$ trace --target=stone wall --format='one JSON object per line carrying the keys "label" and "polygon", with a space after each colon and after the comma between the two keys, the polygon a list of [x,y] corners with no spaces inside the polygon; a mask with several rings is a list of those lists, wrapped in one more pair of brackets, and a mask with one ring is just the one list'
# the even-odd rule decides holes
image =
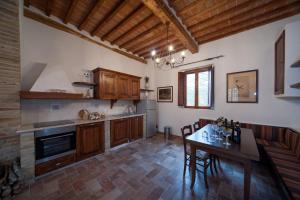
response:
{"label": "stone wall", "polygon": [[19,19],[19,0],[0,0],[0,161],[7,160],[11,160],[19,156],[19,138],[15,132],[17,127],[20,123],[20,101],[19,97],[20,83],[20,54]]}

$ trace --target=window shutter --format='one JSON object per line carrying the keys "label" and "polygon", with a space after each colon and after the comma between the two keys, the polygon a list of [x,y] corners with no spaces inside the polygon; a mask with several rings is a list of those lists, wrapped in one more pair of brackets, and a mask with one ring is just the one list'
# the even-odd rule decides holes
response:
{"label": "window shutter", "polygon": [[183,72],[178,72],[178,106],[184,106],[185,104],[185,73]]}

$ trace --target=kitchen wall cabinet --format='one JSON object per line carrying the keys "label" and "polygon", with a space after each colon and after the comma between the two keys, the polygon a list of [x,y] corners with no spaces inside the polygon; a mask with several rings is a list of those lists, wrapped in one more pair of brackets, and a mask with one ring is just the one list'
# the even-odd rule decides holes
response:
{"label": "kitchen wall cabinet", "polygon": [[275,44],[275,85],[274,89],[275,89],[274,93],[277,95],[285,93],[284,92],[284,78],[285,62],[284,64],[285,58],[285,33],[284,30],[277,40]]}
{"label": "kitchen wall cabinet", "polygon": [[110,131],[111,147],[112,147],[125,143],[126,143],[129,141],[130,133],[130,124],[128,118],[125,118],[123,119],[112,120],[111,123],[111,133]]}
{"label": "kitchen wall cabinet", "polygon": [[130,93],[131,91],[130,95],[131,99],[135,100],[139,100],[140,98],[140,80],[137,78],[131,78],[130,83]]}
{"label": "kitchen wall cabinet", "polygon": [[139,100],[140,98],[140,77],[135,76],[128,74],[100,68],[95,68],[97,69],[93,70],[94,74],[94,82],[96,83],[95,90],[95,98],[101,99],[116,100],[120,99],[127,100]]}
{"label": "kitchen wall cabinet", "polygon": [[300,68],[295,67],[300,57],[300,36],[299,38],[300,30],[300,21],[296,21],[286,24],[284,30],[279,34],[275,43],[275,74],[274,81],[275,79],[274,92],[277,98],[300,98]]}
{"label": "kitchen wall cabinet", "polygon": [[104,123],[102,122],[98,122],[100,123],[95,123],[83,125],[79,125],[77,128],[77,145],[76,149],[77,153],[77,160],[79,160],[84,159],[97,154],[105,152],[104,151]]}
{"label": "kitchen wall cabinet", "polygon": [[98,71],[94,72],[94,76],[96,85],[95,90],[95,97],[101,99],[117,99],[117,74],[113,72],[104,70],[106,71]]}

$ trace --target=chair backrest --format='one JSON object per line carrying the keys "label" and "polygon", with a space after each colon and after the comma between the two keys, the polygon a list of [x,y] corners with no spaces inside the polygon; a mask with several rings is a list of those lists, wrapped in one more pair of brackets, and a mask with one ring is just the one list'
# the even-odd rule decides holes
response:
{"label": "chair backrest", "polygon": [[192,131],[192,127],[191,125],[187,125],[181,128],[181,130],[183,139],[184,149],[185,154],[186,152],[186,137],[192,134],[193,133]]}
{"label": "chair backrest", "polygon": [[195,132],[199,130],[200,130],[201,126],[200,128],[200,124],[198,120],[197,123],[196,121],[193,125],[194,131]]}

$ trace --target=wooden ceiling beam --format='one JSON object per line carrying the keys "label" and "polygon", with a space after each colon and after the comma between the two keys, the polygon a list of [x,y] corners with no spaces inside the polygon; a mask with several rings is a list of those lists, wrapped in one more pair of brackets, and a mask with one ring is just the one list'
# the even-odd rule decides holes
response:
{"label": "wooden ceiling beam", "polygon": [[122,48],[124,48],[126,49],[131,47],[135,45],[136,44],[140,43],[144,43],[147,39],[155,37],[157,35],[162,34],[165,28],[165,26],[161,24],[158,24],[152,28],[145,31],[140,34],[134,38],[126,42],[121,45],[118,45]]}
{"label": "wooden ceiling beam", "polygon": [[54,0],[47,0],[46,15],[49,16],[52,14],[54,4]]}
{"label": "wooden ceiling beam", "polygon": [[129,2],[124,0],[124,1],[114,9],[106,15],[91,33],[92,36],[94,36],[98,34],[98,33],[102,28],[103,27],[108,23],[109,23],[111,19],[117,15],[122,8]]}
{"label": "wooden ceiling beam", "polygon": [[257,11],[257,9],[259,9],[268,5],[273,4],[271,5],[278,4],[278,1],[274,0],[267,3],[264,1],[255,2],[253,1],[248,1],[244,3],[232,8],[213,16],[210,18],[202,22],[200,22],[190,27],[189,28],[189,29],[192,33],[193,34],[197,32],[197,31],[201,31],[206,28],[216,26],[216,24],[223,23],[233,18],[234,17],[243,15],[248,12],[251,17],[250,12],[253,16]]}
{"label": "wooden ceiling beam", "polygon": [[[158,54],[162,57],[164,57],[168,55],[168,52],[165,50],[160,50],[162,51],[158,51],[157,54]],[[174,53],[178,53],[178,52],[183,50],[186,49],[183,45],[181,45],[177,47],[174,51]],[[150,59],[151,57],[151,53],[149,53],[149,54],[144,56],[145,59]]]}
{"label": "wooden ceiling beam", "polygon": [[[124,42],[120,42],[122,41],[127,38],[129,38],[127,37],[135,34],[140,32],[138,31],[146,27],[146,24],[149,24],[158,18],[155,17],[157,16],[151,15],[150,16],[146,18],[138,24],[136,25],[132,28],[122,34],[118,37],[112,41],[110,42],[113,44],[121,45],[122,44],[130,39],[126,40]],[[153,26],[157,25],[160,22],[155,22]]]}
{"label": "wooden ceiling beam", "polygon": [[27,7],[31,6],[30,5],[30,0],[24,0],[24,5]]}
{"label": "wooden ceiling beam", "polygon": [[125,56],[131,59],[147,64],[147,61],[144,59],[135,55],[129,53],[116,48],[111,47],[97,41],[87,36],[64,25],[55,21],[50,18],[44,16],[31,11],[27,9],[24,9],[24,16],[31,19],[51,27],[68,33],[76,36],[84,40],[92,43],[101,47],[103,47],[110,50]]}
{"label": "wooden ceiling beam", "polygon": [[119,31],[120,28],[125,26],[140,15],[140,13],[144,12],[148,9],[142,4],[139,6],[131,13],[114,27],[102,36],[103,40],[107,40],[108,37],[112,32]]}
{"label": "wooden ceiling beam", "polygon": [[[161,45],[156,47],[156,52],[167,51],[167,46],[165,45]],[[183,47],[180,41],[178,40],[176,41],[175,41],[171,44],[173,45],[175,50],[179,48],[177,47]],[[150,49],[149,51],[145,51],[139,54],[138,55],[142,57],[144,57],[149,54],[151,54],[151,53]]]}
{"label": "wooden ceiling beam", "polygon": [[177,18],[170,8],[168,6],[163,0],[143,0],[143,3],[161,20],[164,24],[169,23],[170,23],[170,27],[175,36],[181,41],[183,45],[193,53],[199,52],[198,51],[198,45],[197,43],[188,31],[183,25]]}
{"label": "wooden ceiling beam", "polygon": [[152,46],[158,45],[163,42],[166,41],[167,38],[166,35],[164,36],[160,36],[155,38],[149,42],[148,43],[144,43],[139,45],[137,45],[131,48],[130,49],[131,52],[136,53],[139,51],[142,51],[147,49],[150,50]]}
{"label": "wooden ceiling beam", "polygon": [[246,23],[247,25],[248,21],[257,20],[258,17],[266,17],[271,14],[269,13],[277,12],[277,10],[283,10],[291,5],[295,5],[295,6],[300,2],[295,0],[293,4],[287,4],[287,2],[283,1],[277,1],[275,0],[259,7],[256,7],[252,9],[247,12],[241,13],[238,15],[234,16],[227,20],[221,21],[220,22],[216,24],[212,24],[211,26],[207,27],[204,29],[195,33],[194,34],[196,38],[200,38],[206,35],[211,35],[211,33],[217,31],[221,31],[229,26],[233,26],[237,24]]}
{"label": "wooden ceiling beam", "polygon": [[96,13],[97,12],[99,12],[99,10],[105,1],[106,0],[98,0],[88,14],[87,14],[78,27],[79,30],[81,30],[85,29],[88,23],[91,19]]}
{"label": "wooden ceiling beam", "polygon": [[[199,22],[200,21],[205,21],[205,20],[213,15],[212,13],[220,13],[220,12],[225,6],[225,8],[232,7],[229,5],[236,5],[236,1],[228,0],[218,0],[213,6],[208,9],[204,9],[203,11],[199,11],[187,17],[184,17],[182,14],[182,20],[186,22],[186,26],[189,27],[194,24]],[[182,11],[177,12],[180,14],[181,12]]]}
{"label": "wooden ceiling beam", "polygon": [[[163,40],[162,42],[153,44],[147,48],[145,48],[137,52],[134,52],[130,50],[129,51],[133,52],[135,54],[141,55],[147,52],[152,52],[150,51],[155,50],[165,47],[163,48],[167,48],[168,43],[167,40]],[[177,38],[173,37],[172,39],[169,39],[169,44],[171,44],[176,46],[180,42]]]}
{"label": "wooden ceiling beam", "polygon": [[197,37],[198,40],[200,44],[206,43],[215,40],[234,34],[247,30],[278,20],[284,18],[292,16],[296,14],[300,13],[300,2],[298,2],[288,5],[283,8],[278,8],[270,12],[264,13],[260,15],[252,17],[251,19],[246,19],[239,22],[226,27],[226,28],[219,29],[204,37]]}
{"label": "wooden ceiling beam", "polygon": [[76,6],[80,0],[72,0],[69,7],[67,12],[64,18],[63,22],[66,24],[69,22],[72,16],[74,10]]}

